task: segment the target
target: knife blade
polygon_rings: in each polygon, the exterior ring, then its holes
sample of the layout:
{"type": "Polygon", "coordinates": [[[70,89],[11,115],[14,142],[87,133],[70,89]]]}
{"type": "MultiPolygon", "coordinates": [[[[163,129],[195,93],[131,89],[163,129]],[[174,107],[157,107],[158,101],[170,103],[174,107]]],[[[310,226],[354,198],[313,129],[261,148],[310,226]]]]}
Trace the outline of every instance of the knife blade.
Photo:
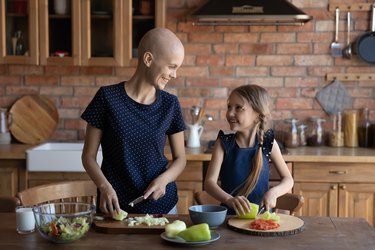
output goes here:
{"type": "Polygon", "coordinates": [[[134,207],[134,205],[135,205],[143,201],[144,200],[144,196],[143,195],[135,199],[128,204],[129,206],[134,207]]]}
{"type": "Polygon", "coordinates": [[[259,215],[265,212],[266,208],[266,206],[264,205],[262,205],[257,214],[258,215],[259,215]]]}

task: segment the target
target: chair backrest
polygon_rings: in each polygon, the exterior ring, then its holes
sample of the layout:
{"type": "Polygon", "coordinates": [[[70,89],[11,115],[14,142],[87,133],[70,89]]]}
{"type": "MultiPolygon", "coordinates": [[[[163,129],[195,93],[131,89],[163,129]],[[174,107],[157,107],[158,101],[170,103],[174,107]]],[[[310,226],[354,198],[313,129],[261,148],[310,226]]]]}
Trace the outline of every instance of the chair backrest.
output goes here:
{"type": "Polygon", "coordinates": [[[27,206],[32,206],[45,203],[56,202],[72,201],[77,202],[85,202],[95,204],[97,192],[97,189],[93,181],[89,180],[82,180],[78,181],[68,181],[46,184],[29,188],[19,192],[15,195],[20,201],[22,205],[27,206]]]}
{"type": "MultiPolygon", "coordinates": [[[[291,215],[292,215],[301,208],[304,202],[304,200],[303,196],[295,194],[287,193],[278,198],[277,201],[275,209],[276,209],[276,212],[285,213],[285,211],[291,215]]],[[[220,202],[211,196],[205,191],[199,191],[194,193],[194,198],[197,204],[216,204],[214,205],[220,204],[220,202]]]]}
{"type": "Polygon", "coordinates": [[[20,200],[13,196],[0,196],[0,212],[15,212],[15,208],[20,205],[20,200]]]}

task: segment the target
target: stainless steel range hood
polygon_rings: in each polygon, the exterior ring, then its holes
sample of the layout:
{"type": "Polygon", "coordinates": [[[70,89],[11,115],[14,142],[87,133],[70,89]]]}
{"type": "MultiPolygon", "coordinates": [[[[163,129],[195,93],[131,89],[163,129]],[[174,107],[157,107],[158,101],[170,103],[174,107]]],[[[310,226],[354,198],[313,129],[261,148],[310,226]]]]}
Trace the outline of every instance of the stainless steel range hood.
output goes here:
{"type": "Polygon", "coordinates": [[[190,16],[193,20],[193,25],[302,25],[312,19],[312,16],[307,15],[303,11],[296,7],[286,0],[209,0],[193,12],[190,16]]]}

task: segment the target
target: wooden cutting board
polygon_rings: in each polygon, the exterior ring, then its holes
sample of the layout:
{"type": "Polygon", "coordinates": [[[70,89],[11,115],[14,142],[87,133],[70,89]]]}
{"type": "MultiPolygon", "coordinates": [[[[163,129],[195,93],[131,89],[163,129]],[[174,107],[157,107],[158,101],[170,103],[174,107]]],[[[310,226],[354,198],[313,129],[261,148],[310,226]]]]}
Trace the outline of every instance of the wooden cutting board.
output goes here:
{"type": "MultiPolygon", "coordinates": [[[[151,226],[143,225],[128,226],[126,220],[121,221],[117,221],[109,217],[105,217],[104,220],[94,220],[92,225],[94,230],[101,233],[116,234],[130,234],[134,233],[141,234],[162,234],[165,230],[165,226],[151,226]]],[[[166,217],[170,223],[178,219],[178,215],[163,215],[163,217],[166,217]]],[[[145,216],[145,214],[128,214],[127,218],[131,217],[140,216],[145,216]]]]}
{"type": "Polygon", "coordinates": [[[227,223],[228,227],[236,231],[243,233],[259,236],[283,236],[296,234],[304,230],[304,221],[297,217],[289,215],[283,214],[278,214],[280,217],[280,222],[279,220],[280,227],[276,229],[268,230],[260,230],[250,229],[249,226],[253,220],[249,219],[230,218],[227,223]]]}
{"type": "Polygon", "coordinates": [[[43,142],[52,136],[57,127],[59,118],[57,109],[52,100],[44,96],[36,95],[26,95],[16,101],[12,106],[10,110],[12,117],[12,123],[10,127],[10,130],[13,136],[19,141],[26,144],[37,144],[43,142]]]}

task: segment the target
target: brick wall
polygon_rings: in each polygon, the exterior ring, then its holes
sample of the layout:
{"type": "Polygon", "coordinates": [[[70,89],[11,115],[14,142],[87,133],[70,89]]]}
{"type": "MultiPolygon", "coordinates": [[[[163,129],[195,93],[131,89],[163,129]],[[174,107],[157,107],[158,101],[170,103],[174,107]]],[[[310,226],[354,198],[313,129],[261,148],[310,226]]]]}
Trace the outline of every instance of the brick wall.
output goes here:
{"type": "MultiPolygon", "coordinates": [[[[185,20],[185,15],[204,0],[168,0],[168,8],[167,27],[178,34],[186,47],[186,55],[184,63],[178,73],[178,78],[169,84],[167,90],[179,97],[187,123],[190,121],[189,108],[193,105],[206,107],[206,112],[214,117],[215,121],[206,123],[203,140],[215,139],[219,128],[227,128],[225,119],[226,99],[231,89],[242,84],[254,83],[264,86],[272,96],[273,118],[277,127],[285,118],[294,117],[304,122],[308,117],[315,115],[328,118],[315,98],[316,93],[330,82],[324,79],[327,73],[375,73],[375,66],[364,63],[355,54],[351,60],[331,57],[329,47],[334,38],[334,12],[328,11],[328,4],[337,3],[356,3],[375,2],[371,0],[293,0],[292,2],[315,18],[303,26],[192,26],[191,22],[185,20]]],[[[83,139],[85,123],[78,118],[99,87],[105,85],[128,79],[135,68],[48,66],[0,65],[0,106],[9,108],[20,96],[28,94],[45,94],[54,100],[58,108],[60,120],[58,129],[51,140],[72,141],[83,139]]],[[[375,79],[371,81],[342,81],[353,100],[353,108],[358,109],[369,107],[371,111],[371,120],[375,122],[375,79]]],[[[352,12],[352,42],[370,29],[370,12],[352,12]]],[[[339,42],[346,43],[346,12],[341,11],[339,42]]]]}

